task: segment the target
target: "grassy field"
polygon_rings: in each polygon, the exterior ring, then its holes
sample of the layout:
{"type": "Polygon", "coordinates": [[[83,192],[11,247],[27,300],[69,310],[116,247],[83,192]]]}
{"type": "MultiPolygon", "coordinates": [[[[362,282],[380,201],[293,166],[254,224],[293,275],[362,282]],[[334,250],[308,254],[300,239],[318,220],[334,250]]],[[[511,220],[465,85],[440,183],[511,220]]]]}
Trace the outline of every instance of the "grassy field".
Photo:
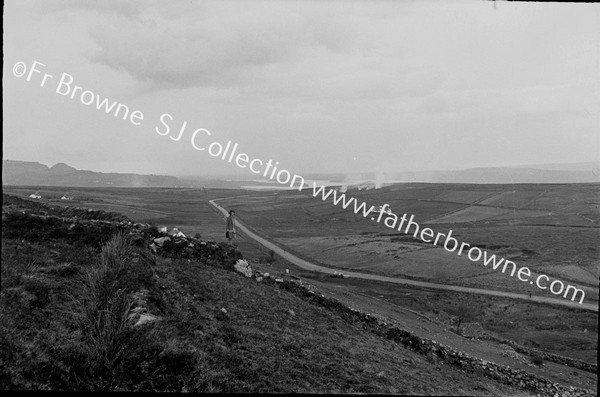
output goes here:
{"type": "MultiPolygon", "coordinates": [[[[503,185],[440,185],[408,184],[367,191],[351,191],[347,194],[374,205],[389,203],[394,213],[413,213],[417,221],[443,233],[452,230],[454,237],[532,269],[533,274],[543,273],[584,288],[587,302],[598,300],[599,250],[600,236],[598,202],[599,185],[519,185],[507,187],[503,185]],[[455,222],[447,223],[454,216],[455,222]]],[[[545,292],[500,273],[476,265],[465,258],[425,244],[407,240],[387,228],[334,206],[331,202],[296,193],[279,193],[278,197],[263,195],[262,200],[249,202],[239,198],[221,201],[222,205],[234,207],[246,223],[304,257],[325,265],[367,272],[408,277],[458,285],[552,296],[549,292],[545,292]]],[[[527,315],[517,316],[511,311],[504,312],[501,304],[488,320],[481,319],[487,330],[509,338],[539,345],[548,350],[595,362],[597,355],[597,315],[557,309],[554,315],[536,314],[517,304],[516,311],[527,315]]],[[[420,307],[415,301],[403,302],[409,307],[420,307]]],[[[442,309],[455,310],[450,304],[441,304],[442,309]]],[[[440,294],[448,298],[457,299],[454,295],[440,294]]]]}
{"type": "MultiPolygon", "coordinates": [[[[389,187],[367,191],[352,191],[347,194],[371,205],[388,203],[396,214],[413,214],[418,223],[443,233],[452,230],[454,236],[467,243],[478,246],[529,267],[536,273],[545,273],[586,287],[587,299],[597,300],[600,233],[598,203],[599,186],[595,185],[518,185],[519,191],[513,185],[508,192],[503,185],[427,185],[416,184],[389,187]]],[[[394,231],[326,201],[299,193],[290,192],[273,195],[263,195],[250,201],[240,197],[221,201],[222,205],[235,207],[243,220],[264,234],[291,247],[294,251],[317,261],[391,275],[403,275],[443,282],[453,279],[457,284],[475,286],[473,276],[482,275],[476,282],[480,284],[487,274],[493,283],[498,283],[494,271],[475,266],[467,259],[440,249],[427,249],[430,245],[394,241],[394,231]],[[341,237],[349,241],[343,245],[338,242],[341,237]]],[[[508,279],[498,287],[521,292],[531,288],[508,279]]]]}
{"type": "Polygon", "coordinates": [[[532,394],[423,355],[377,334],[355,317],[345,316],[281,288],[274,282],[258,282],[231,271],[231,266],[240,253],[222,245],[207,243],[203,249],[199,240],[191,240],[198,246],[192,251],[204,255],[193,260],[172,251],[155,255],[146,247],[158,230],[141,225],[133,225],[121,215],[40,205],[36,202],[21,201],[5,197],[3,203],[2,256],[2,292],[0,298],[0,387],[5,390],[154,391],[186,392],[327,393],[382,393],[412,395],[498,395],[527,396],[532,394]],[[139,324],[142,315],[154,316],[155,321],[139,324]]]}
{"type": "MultiPolygon", "coordinates": [[[[455,254],[405,238],[399,233],[312,196],[309,192],[257,192],[237,190],[163,189],[80,189],[81,204],[93,208],[123,208],[127,215],[138,221],[178,228],[188,235],[200,233],[203,239],[223,241],[224,221],[207,203],[209,199],[232,197],[219,202],[226,208],[234,208],[241,220],[263,235],[286,246],[303,257],[325,265],[460,285],[537,294],[542,292],[503,274],[482,268],[455,254]]],[[[469,185],[401,184],[375,190],[349,191],[349,195],[373,205],[389,203],[394,213],[411,212],[420,224],[429,221],[428,227],[444,233],[451,229],[455,237],[529,267],[536,273],[543,273],[586,288],[586,301],[598,300],[599,231],[598,185],[469,185]],[[436,223],[438,219],[469,208],[496,208],[507,212],[502,216],[468,219],[461,223],[436,223]]],[[[555,353],[591,362],[597,359],[597,315],[587,312],[525,304],[486,297],[476,297],[478,304],[490,308],[476,320],[489,332],[555,353]]],[[[413,293],[410,300],[396,295],[394,287],[377,286],[378,292],[368,283],[362,282],[360,290],[367,290],[396,304],[434,316],[440,311],[452,313],[460,303],[468,305],[476,301],[473,296],[450,293],[413,293]]],[[[37,190],[42,196],[58,198],[65,192],[62,188],[19,188],[5,188],[4,190],[25,196],[37,190]]],[[[254,262],[267,255],[265,250],[241,239],[238,248],[254,262]]],[[[292,266],[282,263],[282,269],[292,266]]],[[[58,206],[65,202],[53,201],[58,206]]]]}

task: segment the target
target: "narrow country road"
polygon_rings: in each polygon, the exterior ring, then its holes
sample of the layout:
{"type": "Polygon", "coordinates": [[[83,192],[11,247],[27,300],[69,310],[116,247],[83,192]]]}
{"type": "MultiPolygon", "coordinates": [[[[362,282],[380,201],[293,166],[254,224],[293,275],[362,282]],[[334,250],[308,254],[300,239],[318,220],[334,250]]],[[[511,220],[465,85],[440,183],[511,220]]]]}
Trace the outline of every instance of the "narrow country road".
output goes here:
{"type": "MultiPolygon", "coordinates": [[[[537,297],[533,296],[529,299],[528,295],[501,291],[487,290],[475,288],[447,285],[386,276],[354,272],[344,270],[343,274],[349,277],[380,281],[443,290],[510,298],[533,302],[552,304],[598,312],[598,305],[586,303],[580,304],[569,300],[545,297],[537,297]]],[[[338,269],[333,269],[311,263],[288,252],[272,242],[267,240],[253,232],[237,220],[235,225],[246,235],[290,262],[299,267],[307,270],[330,274],[341,271],[338,269]]],[[[215,202],[226,198],[218,198],[208,202],[225,216],[228,216],[227,211],[215,202]]]]}

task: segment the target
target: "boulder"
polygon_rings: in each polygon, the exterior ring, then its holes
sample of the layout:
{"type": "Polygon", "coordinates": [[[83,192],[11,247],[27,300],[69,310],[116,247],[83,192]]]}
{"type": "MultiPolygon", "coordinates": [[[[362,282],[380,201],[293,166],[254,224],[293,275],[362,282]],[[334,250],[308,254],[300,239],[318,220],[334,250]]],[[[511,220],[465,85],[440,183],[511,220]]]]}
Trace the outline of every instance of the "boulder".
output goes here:
{"type": "Polygon", "coordinates": [[[178,230],[179,229],[175,227],[172,231],[171,236],[176,237],[186,238],[185,234],[178,230]]]}
{"type": "Polygon", "coordinates": [[[164,245],[165,241],[169,241],[172,239],[169,237],[159,237],[161,238],[156,238],[155,237],[154,242],[158,247],[162,247],[164,245]]]}
{"type": "Polygon", "coordinates": [[[138,320],[134,326],[140,326],[153,321],[156,321],[158,318],[150,314],[141,314],[138,320]]]}
{"type": "Polygon", "coordinates": [[[251,267],[247,262],[246,260],[240,259],[239,259],[234,266],[234,269],[238,272],[242,274],[246,277],[252,277],[253,272],[251,267]]]}

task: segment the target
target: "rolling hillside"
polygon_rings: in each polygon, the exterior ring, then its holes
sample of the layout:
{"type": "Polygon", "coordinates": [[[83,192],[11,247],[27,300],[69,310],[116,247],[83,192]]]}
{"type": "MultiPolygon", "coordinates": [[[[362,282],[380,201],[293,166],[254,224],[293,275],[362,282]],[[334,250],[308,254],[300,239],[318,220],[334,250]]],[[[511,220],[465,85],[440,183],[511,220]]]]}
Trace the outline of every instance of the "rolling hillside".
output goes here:
{"type": "Polygon", "coordinates": [[[553,391],[575,395],[586,392],[555,385],[538,377],[492,365],[407,333],[310,291],[290,280],[247,278],[230,270],[240,253],[217,243],[186,238],[166,245],[155,254],[146,245],[161,234],[156,228],[130,221],[117,214],[50,206],[5,195],[3,201],[2,266],[0,382],[3,389],[96,390],[224,392],[314,392],[467,395],[529,395],[553,391]]]}

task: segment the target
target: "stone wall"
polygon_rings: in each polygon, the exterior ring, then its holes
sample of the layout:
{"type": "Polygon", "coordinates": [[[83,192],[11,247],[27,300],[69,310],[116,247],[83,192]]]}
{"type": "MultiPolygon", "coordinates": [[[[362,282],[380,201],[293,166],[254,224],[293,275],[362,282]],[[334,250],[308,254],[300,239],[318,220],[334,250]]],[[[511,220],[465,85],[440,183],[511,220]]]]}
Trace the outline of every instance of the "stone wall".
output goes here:
{"type": "Polygon", "coordinates": [[[588,372],[597,373],[597,364],[593,364],[575,359],[541,351],[536,349],[524,347],[518,344],[513,341],[495,337],[488,334],[485,334],[479,338],[493,341],[505,344],[513,348],[516,352],[530,356],[535,356],[547,361],[549,361],[580,369],[588,372]]]}
{"type": "MultiPolygon", "coordinates": [[[[571,386],[566,387],[537,375],[529,373],[520,369],[514,369],[507,366],[501,365],[474,357],[432,340],[422,338],[393,324],[389,324],[369,314],[348,307],[336,300],[325,296],[311,289],[310,285],[298,280],[286,280],[276,283],[280,286],[339,314],[344,318],[361,322],[370,328],[376,334],[401,344],[419,353],[442,361],[447,364],[481,374],[502,383],[522,388],[534,393],[541,393],[551,396],[597,396],[595,391],[580,389],[571,386]]],[[[519,347],[524,350],[532,350],[526,348],[519,347]]]]}

